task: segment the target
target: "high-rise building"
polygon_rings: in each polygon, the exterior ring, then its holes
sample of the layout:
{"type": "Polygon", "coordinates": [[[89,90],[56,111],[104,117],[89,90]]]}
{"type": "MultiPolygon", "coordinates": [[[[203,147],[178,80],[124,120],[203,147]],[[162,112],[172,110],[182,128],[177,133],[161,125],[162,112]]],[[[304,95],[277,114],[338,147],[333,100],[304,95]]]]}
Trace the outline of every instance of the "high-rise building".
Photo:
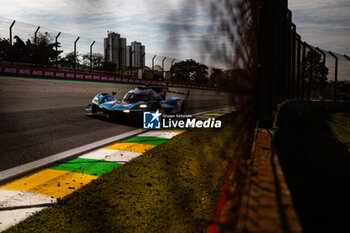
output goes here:
{"type": "Polygon", "coordinates": [[[117,65],[117,69],[122,68],[123,70],[126,66],[126,38],[124,38],[120,37],[120,34],[113,32],[108,32],[108,34],[107,38],[104,38],[104,50],[105,60],[111,62],[113,62],[117,65]]]}
{"type": "Polygon", "coordinates": [[[130,61],[132,67],[141,67],[145,66],[145,46],[140,42],[135,41],[130,44],[132,45],[127,46],[126,53],[126,63],[129,68],[130,65],[130,61]]]}

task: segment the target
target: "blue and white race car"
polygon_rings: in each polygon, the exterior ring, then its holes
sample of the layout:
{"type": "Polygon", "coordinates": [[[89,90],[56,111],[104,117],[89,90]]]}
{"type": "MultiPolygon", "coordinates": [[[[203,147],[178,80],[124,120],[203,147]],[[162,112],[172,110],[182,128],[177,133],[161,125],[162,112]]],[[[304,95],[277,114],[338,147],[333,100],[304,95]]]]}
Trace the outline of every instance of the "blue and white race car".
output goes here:
{"type": "Polygon", "coordinates": [[[146,86],[144,87],[138,87],[131,90],[126,93],[123,99],[117,99],[115,96],[116,93],[108,94],[107,93],[97,94],[93,99],[91,103],[86,110],[93,115],[103,113],[108,117],[106,118],[119,119],[131,118],[138,117],[136,118],[142,117],[144,111],[155,111],[159,110],[163,114],[171,115],[172,114],[183,114],[185,111],[186,101],[189,95],[189,91],[188,93],[173,92],[166,89],[168,88],[162,88],[162,90],[158,92],[156,90],[146,86]],[[166,92],[176,93],[179,94],[186,95],[186,98],[175,97],[165,100],[166,92]]]}

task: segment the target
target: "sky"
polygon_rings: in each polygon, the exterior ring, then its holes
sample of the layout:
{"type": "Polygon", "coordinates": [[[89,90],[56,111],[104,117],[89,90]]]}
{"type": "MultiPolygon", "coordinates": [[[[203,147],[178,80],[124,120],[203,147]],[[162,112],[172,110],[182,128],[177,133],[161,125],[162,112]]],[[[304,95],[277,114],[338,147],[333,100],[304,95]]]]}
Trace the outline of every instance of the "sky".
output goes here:
{"type": "Polygon", "coordinates": [[[289,0],[289,7],[293,13],[293,21],[297,26],[297,32],[302,36],[303,40],[313,45],[324,49],[328,51],[329,50],[343,54],[350,54],[350,0],[289,0]]]}
{"type": "MultiPolygon", "coordinates": [[[[154,54],[181,59],[193,58],[197,60],[201,60],[203,38],[212,38],[212,40],[219,40],[219,35],[208,35],[207,28],[210,23],[209,16],[210,9],[203,3],[199,8],[193,1],[189,0],[91,0],[1,0],[0,15],[0,37],[8,37],[8,27],[12,20],[18,20],[13,28],[14,34],[20,34],[27,37],[33,34],[37,26],[41,26],[41,32],[48,31],[55,36],[59,30],[63,33],[60,38],[64,50],[72,50],[74,41],[77,35],[81,37],[78,43],[78,50],[84,53],[89,51],[89,46],[93,40],[97,40],[94,49],[103,52],[103,39],[106,35],[108,30],[117,32],[127,38],[128,44],[135,40],[145,44],[147,56],[154,54]],[[191,32],[186,32],[182,29],[191,27],[191,32]]],[[[350,54],[350,0],[289,0],[289,7],[293,12],[293,21],[297,26],[297,30],[304,40],[313,45],[344,54],[350,54]]]]}

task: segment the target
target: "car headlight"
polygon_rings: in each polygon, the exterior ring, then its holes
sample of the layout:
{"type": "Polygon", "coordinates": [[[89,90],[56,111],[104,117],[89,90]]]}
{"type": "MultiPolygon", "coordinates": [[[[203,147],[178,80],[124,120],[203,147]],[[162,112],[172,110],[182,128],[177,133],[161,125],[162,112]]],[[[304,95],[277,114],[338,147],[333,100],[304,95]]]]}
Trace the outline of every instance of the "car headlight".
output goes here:
{"type": "Polygon", "coordinates": [[[99,105],[99,98],[97,96],[93,98],[92,102],[97,105],[99,105]]]}
{"type": "Polygon", "coordinates": [[[147,108],[149,106],[146,104],[140,104],[139,107],[142,108],[147,108]]]}

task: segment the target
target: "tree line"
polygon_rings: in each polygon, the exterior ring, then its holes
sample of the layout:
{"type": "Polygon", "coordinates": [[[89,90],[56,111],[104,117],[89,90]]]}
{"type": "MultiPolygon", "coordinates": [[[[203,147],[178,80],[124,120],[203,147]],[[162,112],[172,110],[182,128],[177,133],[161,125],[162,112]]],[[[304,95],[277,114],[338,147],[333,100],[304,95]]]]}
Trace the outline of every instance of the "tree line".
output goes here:
{"type": "MultiPolygon", "coordinates": [[[[15,36],[12,46],[8,39],[0,39],[0,60],[8,61],[12,62],[33,64],[39,66],[50,66],[55,67],[57,58],[58,67],[69,68],[73,68],[77,63],[79,70],[90,70],[91,68],[95,71],[108,72],[115,72],[117,65],[112,62],[105,61],[104,56],[99,53],[94,53],[90,59],[90,54],[78,54],[75,56],[73,51],[63,55],[63,50],[60,49],[60,42],[56,43],[53,37],[48,33],[39,33],[36,38],[32,37],[28,39],[24,42],[20,37],[15,36]]],[[[208,66],[199,63],[192,59],[182,61],[178,62],[173,65],[170,70],[170,81],[203,84],[217,87],[232,88],[236,89],[244,85],[244,72],[238,68],[229,70],[214,68],[209,70],[208,66]]],[[[321,55],[311,50],[307,54],[305,62],[305,80],[309,81],[311,69],[312,71],[312,83],[317,86],[323,81],[327,81],[328,69],[321,61],[321,55]],[[326,78],[323,80],[323,72],[326,78]]]]}
{"type": "Polygon", "coordinates": [[[56,58],[58,66],[65,68],[73,68],[76,63],[79,67],[79,69],[87,70],[92,66],[93,70],[106,71],[114,71],[116,65],[113,63],[105,62],[103,55],[99,53],[94,53],[92,57],[92,62],[90,67],[90,54],[86,54],[80,55],[78,52],[75,56],[73,51],[63,54],[63,50],[59,49],[61,47],[59,42],[55,42],[53,37],[48,33],[39,33],[36,38],[32,37],[24,41],[18,36],[14,36],[14,41],[12,45],[8,39],[0,38],[0,60],[18,63],[23,63],[32,64],[38,66],[50,66],[54,67],[56,64],[56,58]]]}

